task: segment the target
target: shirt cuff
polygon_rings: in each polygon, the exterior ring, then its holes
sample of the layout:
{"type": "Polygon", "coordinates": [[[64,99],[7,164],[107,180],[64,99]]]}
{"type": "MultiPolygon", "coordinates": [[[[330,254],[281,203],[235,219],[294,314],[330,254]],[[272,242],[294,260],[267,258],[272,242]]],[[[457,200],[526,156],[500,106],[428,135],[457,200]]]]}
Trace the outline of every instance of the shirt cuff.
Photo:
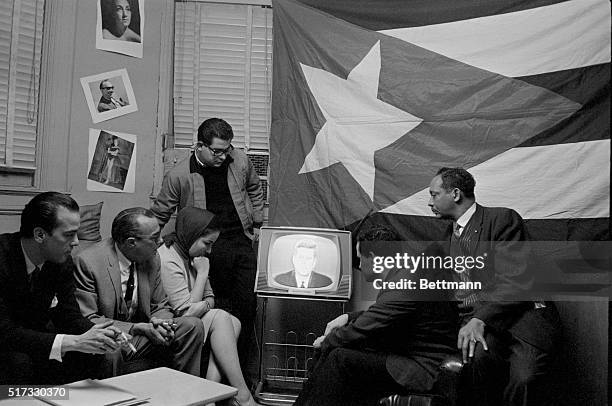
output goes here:
{"type": "Polygon", "coordinates": [[[49,357],[50,360],[55,360],[61,362],[62,362],[62,352],[61,352],[63,337],[64,339],[64,334],[57,334],[55,337],[51,350],[49,357]]]}

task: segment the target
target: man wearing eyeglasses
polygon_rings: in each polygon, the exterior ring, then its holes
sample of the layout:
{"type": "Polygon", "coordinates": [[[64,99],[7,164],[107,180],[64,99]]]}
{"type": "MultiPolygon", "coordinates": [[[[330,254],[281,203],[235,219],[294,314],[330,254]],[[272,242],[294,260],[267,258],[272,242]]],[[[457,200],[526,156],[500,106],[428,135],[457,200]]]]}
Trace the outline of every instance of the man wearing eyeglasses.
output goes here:
{"type": "Polygon", "coordinates": [[[117,99],[113,97],[114,93],[114,87],[111,81],[105,78],[99,85],[102,95],[99,101],[97,108],[99,112],[107,111],[121,107],[126,106],[128,103],[121,98],[117,99]]]}
{"type": "Polygon", "coordinates": [[[97,323],[113,320],[113,325],[133,337],[131,349],[124,349],[110,357],[114,375],[125,372],[122,368],[123,362],[143,358],[165,361],[172,368],[200,377],[200,362],[204,332],[203,325],[198,317],[174,317],[161,283],[160,262],[157,249],[161,243],[160,230],[157,220],[150,210],[136,207],[124,210],[115,217],[112,226],[111,237],[78,254],[76,261],[75,277],[77,288],[76,295],[83,315],[90,320],[97,323]]]}
{"type": "Polygon", "coordinates": [[[215,294],[215,305],[228,311],[237,317],[242,325],[242,332],[238,344],[239,354],[243,370],[248,357],[248,345],[253,333],[253,324],[256,307],[254,291],[256,268],[256,256],[251,243],[256,240],[263,221],[264,196],[255,169],[245,153],[232,147],[233,129],[224,119],[212,118],[203,122],[198,129],[198,140],[191,156],[179,163],[165,176],[160,193],[151,208],[158,219],[162,228],[175,210],[190,206],[206,209],[214,213],[219,221],[222,232],[212,248],[210,258],[210,281],[215,294]]]}

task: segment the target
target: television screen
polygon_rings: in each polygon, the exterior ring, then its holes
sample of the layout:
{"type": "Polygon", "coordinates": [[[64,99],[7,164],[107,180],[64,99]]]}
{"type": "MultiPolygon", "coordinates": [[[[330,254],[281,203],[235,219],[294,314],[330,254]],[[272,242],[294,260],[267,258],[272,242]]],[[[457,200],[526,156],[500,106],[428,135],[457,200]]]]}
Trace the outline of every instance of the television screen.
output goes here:
{"type": "Polygon", "coordinates": [[[352,254],[351,245],[351,235],[349,231],[330,229],[294,227],[262,227],[259,241],[257,274],[255,290],[260,296],[277,296],[311,298],[327,300],[349,300],[351,293],[352,254]]]}

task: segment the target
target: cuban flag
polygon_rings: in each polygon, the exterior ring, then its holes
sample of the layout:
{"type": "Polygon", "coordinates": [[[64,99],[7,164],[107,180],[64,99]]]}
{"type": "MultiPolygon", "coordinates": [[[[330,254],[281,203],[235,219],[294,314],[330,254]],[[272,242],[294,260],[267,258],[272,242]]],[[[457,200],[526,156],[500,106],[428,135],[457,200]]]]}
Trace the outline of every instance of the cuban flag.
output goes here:
{"type": "Polygon", "coordinates": [[[446,225],[433,217],[427,204],[429,182],[441,166],[462,166],[476,178],[476,200],[483,205],[511,207],[525,218],[532,238],[545,240],[609,240],[610,212],[610,0],[531,1],[501,0],[482,2],[449,0],[393,1],[338,0],[273,0],[274,49],[272,119],[270,146],[270,224],[350,228],[370,213],[403,229],[406,237],[433,241],[446,225]]]}

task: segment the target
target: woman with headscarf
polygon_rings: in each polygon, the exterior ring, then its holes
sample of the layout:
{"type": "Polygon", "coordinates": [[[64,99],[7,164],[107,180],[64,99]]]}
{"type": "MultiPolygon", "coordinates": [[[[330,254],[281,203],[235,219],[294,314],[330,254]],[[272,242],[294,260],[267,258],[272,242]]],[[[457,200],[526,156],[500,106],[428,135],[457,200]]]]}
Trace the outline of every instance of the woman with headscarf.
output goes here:
{"type": "Polygon", "coordinates": [[[161,260],[161,270],[162,282],[170,304],[176,316],[192,316],[201,318],[207,339],[210,339],[211,351],[206,379],[221,381],[220,369],[231,385],[238,389],[238,393],[234,399],[238,405],[257,405],[247,387],[240,368],[236,345],[236,341],[240,331],[240,321],[222,309],[214,309],[214,296],[208,279],[209,263],[207,256],[220,233],[215,221],[214,214],[206,210],[193,207],[187,207],[179,211],[176,221],[175,232],[164,237],[164,243],[158,250],[161,260]]]}

